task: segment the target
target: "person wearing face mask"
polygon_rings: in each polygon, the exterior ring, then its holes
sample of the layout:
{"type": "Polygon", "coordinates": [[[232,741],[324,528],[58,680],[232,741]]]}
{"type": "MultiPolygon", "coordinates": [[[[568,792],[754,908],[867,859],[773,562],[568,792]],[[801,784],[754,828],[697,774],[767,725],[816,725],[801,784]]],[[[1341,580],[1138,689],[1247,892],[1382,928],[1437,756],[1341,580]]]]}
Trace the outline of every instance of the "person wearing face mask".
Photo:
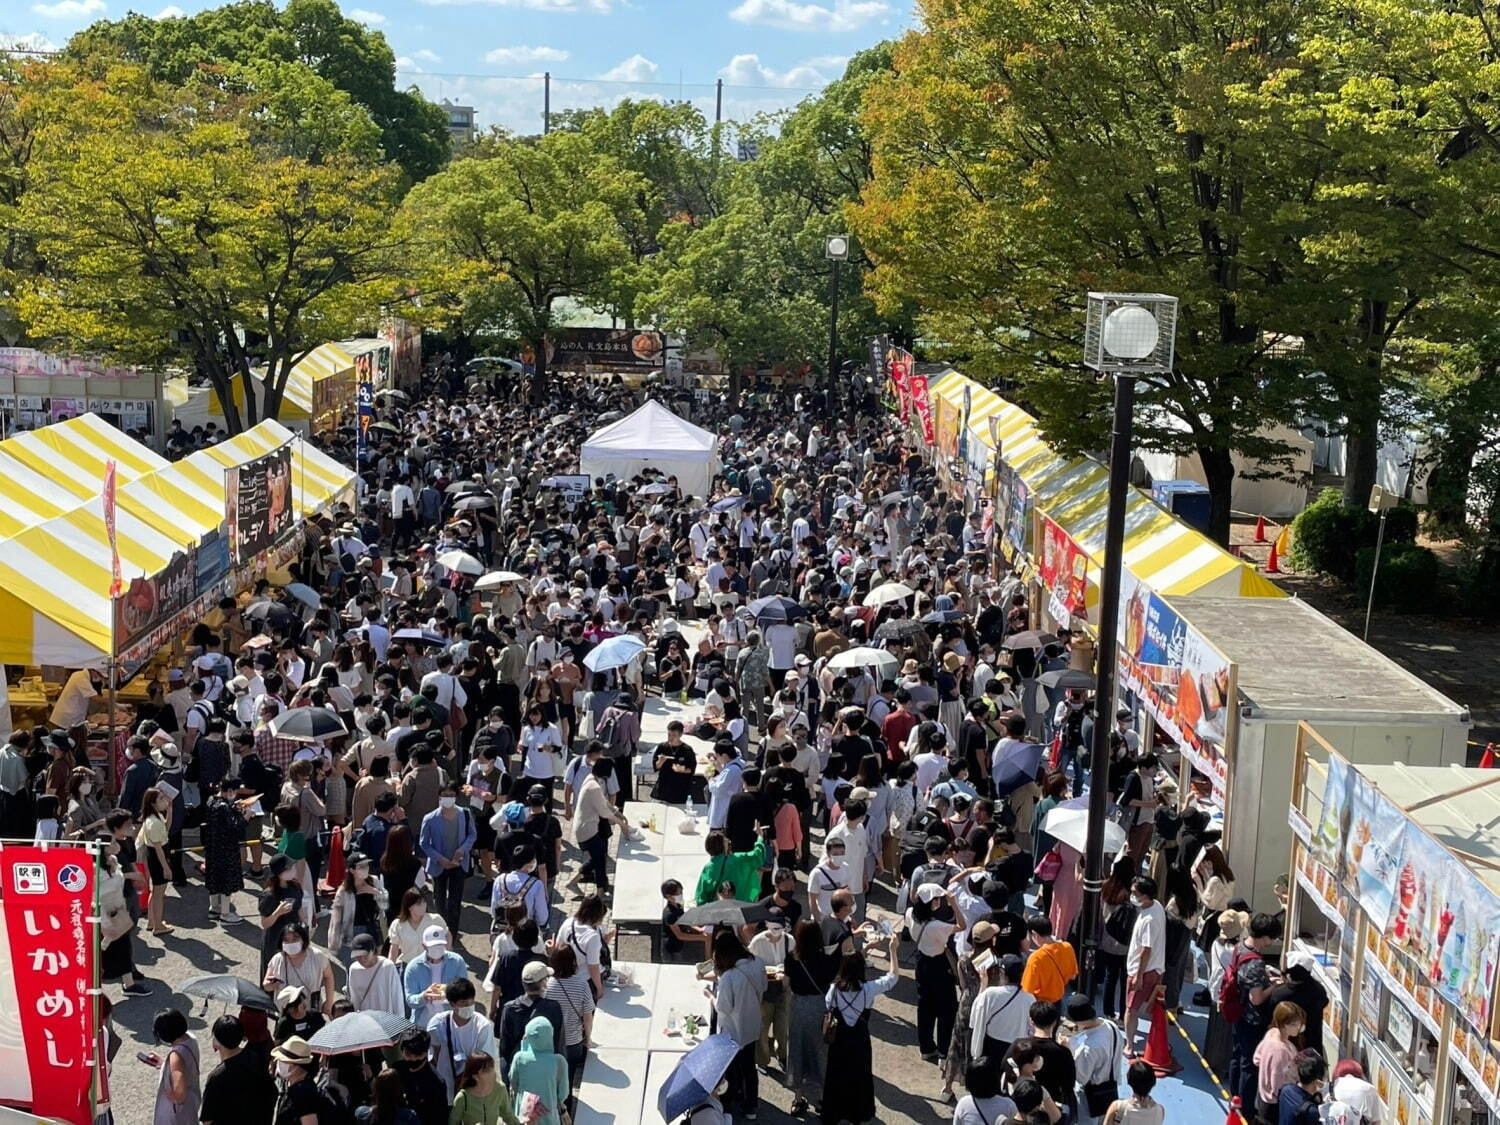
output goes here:
{"type": "Polygon", "coordinates": [[[432,1039],[427,1031],[419,1027],[407,1031],[400,1041],[401,1063],[397,1069],[401,1077],[406,1104],[414,1113],[420,1125],[447,1125],[449,1108],[448,1090],[431,1065],[432,1039]]]}
{"type": "Polygon", "coordinates": [[[493,816],[504,804],[512,789],[512,780],[506,765],[514,744],[514,737],[505,725],[499,708],[494,708],[487,723],[476,735],[473,746],[475,756],[467,768],[463,793],[474,812],[477,822],[474,849],[478,862],[478,873],[486,880],[492,880],[496,874],[495,855],[496,832],[490,822],[493,816]],[[501,752],[496,745],[501,738],[510,740],[511,749],[501,752]]]}
{"type": "Polygon", "coordinates": [[[541,1108],[540,1115],[529,1118],[529,1125],[560,1125],[570,1090],[567,1061],[555,1048],[555,1036],[551,1021],[538,1014],[527,1023],[522,1041],[510,1063],[509,1082],[517,1105],[523,1105],[527,1094],[535,1094],[541,1108]]]}
{"type": "Polygon", "coordinates": [[[271,958],[262,983],[266,991],[275,996],[285,985],[299,986],[306,991],[310,1007],[321,1009],[325,1018],[331,1017],[335,993],[333,973],[328,955],[312,945],[307,927],[298,920],[288,924],[282,931],[279,951],[271,958]]]}
{"type": "Polygon", "coordinates": [[[405,1019],[406,1013],[405,997],[400,971],[390,959],[379,954],[375,937],[367,933],[355,936],[351,945],[351,959],[347,969],[346,992],[355,1011],[383,1011],[405,1019]]]}
{"type": "Polygon", "coordinates": [[[243,921],[234,908],[233,896],[243,888],[241,848],[248,831],[244,809],[255,802],[255,797],[240,798],[241,781],[238,777],[228,776],[220,780],[218,793],[208,802],[202,829],[205,885],[210,897],[209,920],[218,920],[227,925],[237,924],[243,921]]]}
{"type": "Polygon", "coordinates": [[[423,955],[410,961],[406,967],[403,983],[411,1019],[420,1028],[424,1028],[438,1013],[447,1009],[445,985],[467,976],[467,966],[462,956],[449,950],[448,943],[449,931],[441,926],[431,925],[422,933],[423,955]]]}
{"type": "Polygon", "coordinates": [[[262,1058],[254,1052],[245,1050],[246,1036],[241,1022],[232,1015],[222,1015],[212,1024],[210,1047],[218,1062],[204,1083],[199,1119],[202,1125],[225,1125],[245,1121],[259,1122],[272,1120],[278,1093],[275,1082],[262,1064],[262,1058]]]}
{"type": "Polygon", "coordinates": [[[835,838],[826,842],[824,859],[809,874],[808,888],[810,917],[816,921],[830,916],[832,912],[831,902],[833,894],[849,888],[849,877],[846,865],[846,847],[841,839],[835,838]]]}
{"type": "Polygon", "coordinates": [[[190,1125],[198,1121],[201,1096],[199,1081],[200,1064],[197,1043],[189,1031],[186,1016],[176,1009],[166,1008],[156,1014],[152,1027],[157,1042],[168,1046],[165,1057],[155,1051],[143,1056],[143,1061],[160,1071],[152,1125],[190,1125]]]}
{"type": "Polygon", "coordinates": [[[768,1067],[773,1056],[784,1073],[787,1068],[791,996],[786,984],[786,965],[790,942],[786,927],[787,919],[780,909],[773,906],[768,911],[764,930],[753,937],[748,946],[749,953],[765,967],[767,975],[766,988],[761,1000],[761,1033],[757,1042],[756,1061],[761,1068],[768,1067]]]}
{"type": "Polygon", "coordinates": [[[388,903],[388,897],[382,880],[373,874],[370,858],[356,851],[348,856],[345,878],[334,895],[328,933],[328,947],[344,952],[356,936],[367,935],[373,937],[381,932],[383,920],[388,903]]]}
{"type": "Polygon", "coordinates": [[[137,979],[137,970],[133,958],[133,935],[135,924],[126,899],[136,894],[133,883],[129,881],[120,859],[120,843],[109,830],[99,834],[100,862],[98,877],[98,893],[101,918],[101,940],[100,969],[102,980],[119,979],[127,996],[149,995],[151,990],[143,981],[137,979]]]}
{"type": "Polygon", "coordinates": [[[78,768],[71,771],[67,787],[68,801],[65,817],[64,831],[67,839],[81,839],[90,838],[105,825],[105,815],[107,810],[94,794],[97,788],[96,777],[91,769],[78,768]]]}
{"type": "Polygon", "coordinates": [[[1166,964],[1166,916],[1162,904],[1156,900],[1157,888],[1155,880],[1147,876],[1135,878],[1131,886],[1131,901],[1137,912],[1126,955],[1127,993],[1124,1029],[1127,1055],[1134,1055],[1135,1032],[1141,1013],[1153,1000],[1164,975],[1166,964]]]}
{"type": "Polygon", "coordinates": [[[169,819],[171,815],[172,799],[153,786],[146,791],[141,802],[145,813],[136,841],[138,850],[145,857],[151,885],[147,914],[148,928],[151,933],[161,936],[172,933],[174,928],[164,922],[165,893],[170,867],[166,851],[170,834],[169,819]]]}
{"type": "Polygon", "coordinates": [[[316,1034],[328,1022],[323,1015],[309,1006],[307,989],[299,985],[288,985],[277,993],[275,999],[281,1014],[276,1023],[273,1032],[273,1040],[282,1042],[294,1036],[309,1038],[316,1034]]]}
{"type": "Polygon", "coordinates": [[[272,1050],[272,1057],[279,1088],[272,1125],[320,1125],[322,1102],[312,1078],[316,1070],[316,1059],[305,1038],[293,1036],[272,1050]]]}
{"type": "Polygon", "coordinates": [[[435,1016],[426,1027],[432,1041],[432,1066],[444,1084],[450,1103],[457,1089],[468,1057],[476,1053],[482,1053],[498,1061],[498,1051],[492,1022],[475,1009],[476,989],[469,979],[461,978],[445,985],[445,997],[450,1009],[435,1016]]]}
{"type": "Polygon", "coordinates": [[[439,789],[438,807],[422,819],[419,840],[437,911],[442,915],[450,931],[458,932],[462,903],[463,889],[476,836],[475,818],[469,810],[457,807],[457,786],[445,784],[439,789]]]}

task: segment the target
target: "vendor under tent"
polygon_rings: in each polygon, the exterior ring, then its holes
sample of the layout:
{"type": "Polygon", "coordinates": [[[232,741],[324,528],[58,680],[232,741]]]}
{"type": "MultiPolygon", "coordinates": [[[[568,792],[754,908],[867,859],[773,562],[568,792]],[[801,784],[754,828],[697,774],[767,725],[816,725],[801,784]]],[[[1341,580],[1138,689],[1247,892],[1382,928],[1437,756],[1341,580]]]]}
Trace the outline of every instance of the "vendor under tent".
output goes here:
{"type": "Polygon", "coordinates": [[[685,495],[708,496],[714,476],[721,470],[717,436],[684,420],[655,400],[650,400],[628,416],[597,431],[584,442],[580,451],[580,471],[596,479],[611,474],[627,481],[649,468],[676,477],[685,495]]]}

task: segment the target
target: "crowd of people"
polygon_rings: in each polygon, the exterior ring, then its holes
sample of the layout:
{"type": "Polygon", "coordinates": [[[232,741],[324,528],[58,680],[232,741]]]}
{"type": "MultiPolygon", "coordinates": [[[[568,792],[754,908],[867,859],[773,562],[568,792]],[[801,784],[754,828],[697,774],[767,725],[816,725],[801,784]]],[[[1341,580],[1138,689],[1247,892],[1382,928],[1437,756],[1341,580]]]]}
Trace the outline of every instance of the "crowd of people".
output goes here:
{"type": "Polygon", "coordinates": [[[1179,792],[1128,707],[1100,716],[1086,690],[1045,688],[1040,677],[1073,666],[1072,636],[1041,632],[1021,584],[997,565],[987,513],[954,496],[889,415],[871,407],[831,420],[812,394],[693,405],[695,420],[720,434],[723,469],[708,497],[685,496],[668,473],[595,480],[581,496],[542,483],[577,464],[577,445],[598,420],[637,401],[624,386],[557,379],[543,409],[495,379],[474,386],[442,367],[414,398],[387,396],[365,443],[343,434],[328,447],[360,471],[359,502],[310,524],[287,586],[264,581],[193,629],[139,711],[116,796],[82,758],[80,724],[102,685],[92,672],[70,679],[47,732],[17,732],[0,751],[0,814],[10,835],[102,840],[103,975],[131,997],[150,993],[134,960],[138,941],[173,942],[171,885],[202,878],[214,924],[260,926],[259,983],[276,1010],[247,1005],[214,1021],[202,1048],[177,1008],[156,1016],[157,1123],[559,1125],[574,1114],[597,1002],[611,985],[611,840],[632,830],[622,811],[644,758],[655,801],[706,807],[705,864],[695,887],[663,883],[660,959],[699,964],[717,1026],[740,1050],[691,1122],[756,1121],[763,1080],[785,1085],[794,1114],[850,1124],[883,1119],[872,1035],[905,1035],[879,1016],[879,999],[908,975],[915,983],[914,1062],[932,1067],[954,1123],[1161,1125],[1142,1020],[1195,1003],[1210,1009],[1206,1056],[1256,1118],[1277,1125],[1380,1120],[1357,1063],[1323,1060],[1323,989],[1295,957],[1278,973],[1282,907],[1256,912],[1236,894],[1205,788],[1179,792]],[[1082,935],[1082,844],[1052,814],[1081,808],[1095,723],[1111,723],[1110,809],[1126,840],[1105,881],[1098,932],[1082,935]],[[388,1047],[324,1055],[318,1032],[361,1011],[410,1021],[388,1047]],[[640,640],[640,655],[604,673],[586,667],[589,652],[619,636],[640,640]],[[663,741],[643,741],[640,713],[651,695],[680,705],[663,741]],[[328,734],[283,735],[286,712],[326,711],[328,734]],[[690,911],[725,901],[750,904],[738,920],[696,924],[690,911]],[[484,932],[489,963],[472,966],[460,939],[484,932]],[[1079,953],[1098,946],[1087,992],[1079,953]],[[687,739],[712,744],[706,765],[687,739]]]}

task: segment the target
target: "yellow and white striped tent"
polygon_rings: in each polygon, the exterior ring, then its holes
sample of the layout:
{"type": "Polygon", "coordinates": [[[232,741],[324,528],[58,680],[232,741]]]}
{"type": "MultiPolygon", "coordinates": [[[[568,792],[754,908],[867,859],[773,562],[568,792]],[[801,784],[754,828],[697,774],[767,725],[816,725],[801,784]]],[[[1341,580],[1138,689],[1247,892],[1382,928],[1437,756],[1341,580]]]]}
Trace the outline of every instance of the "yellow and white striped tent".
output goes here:
{"type": "MultiPolygon", "coordinates": [[[[1002,458],[1031,489],[1034,506],[1061,527],[1090,558],[1088,601],[1092,606],[1098,599],[1099,569],[1103,560],[1109,474],[1103,466],[1087,458],[1067,459],[1046,444],[1032,415],[952,369],[933,380],[929,392],[961,411],[966,387],[970,395],[969,440],[993,452],[990,419],[995,417],[1002,458]]],[[[1142,491],[1132,488],[1126,505],[1125,565],[1137,580],[1164,596],[1198,593],[1253,597],[1285,597],[1285,593],[1250,564],[1234,556],[1206,536],[1168,512],[1142,491]]]]}
{"type": "MultiPolygon", "coordinates": [[[[323,379],[348,375],[352,379],[354,357],[337,343],[326,343],[314,349],[294,366],[287,379],[280,416],[287,421],[308,421],[312,419],[314,395],[313,384],[323,379]]],[[[216,395],[211,395],[209,403],[210,414],[222,417],[222,406],[216,395]]],[[[244,404],[243,387],[237,379],[234,383],[235,396],[242,409],[244,404]]],[[[263,377],[257,373],[257,381],[263,377]]]]}
{"type": "MultiPolygon", "coordinates": [[[[85,427],[64,423],[24,436],[38,439],[26,455],[49,449],[76,499],[65,511],[30,521],[0,541],[0,663],[100,666],[110,661],[112,640],[111,563],[103,512],[102,486],[105,458],[97,460],[97,476],[91,480],[81,467],[93,464],[110,427],[90,414],[72,421],[85,427]]],[[[167,463],[120,433],[118,439],[135,448],[114,450],[137,458],[132,467],[117,461],[116,539],[124,580],[162,573],[175,554],[196,545],[224,519],[224,468],[252,460],[293,439],[292,433],[275,421],[265,424],[175,464],[167,463]],[[143,462],[155,467],[147,473],[135,471],[143,462]]],[[[293,446],[294,503],[299,516],[305,518],[352,494],[354,474],[303,442],[293,446]]],[[[13,452],[0,443],[0,458],[13,452]]]]}

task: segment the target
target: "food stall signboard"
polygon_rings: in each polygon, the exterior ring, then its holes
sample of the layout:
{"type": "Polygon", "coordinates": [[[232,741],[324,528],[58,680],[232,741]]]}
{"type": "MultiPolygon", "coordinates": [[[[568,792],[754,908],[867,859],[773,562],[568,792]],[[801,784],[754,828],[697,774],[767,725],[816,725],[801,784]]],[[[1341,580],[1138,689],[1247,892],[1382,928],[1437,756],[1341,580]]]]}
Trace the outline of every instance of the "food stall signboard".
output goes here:
{"type": "Polygon", "coordinates": [[[1057,601],[1071,615],[1084,616],[1086,611],[1087,557],[1061,527],[1050,519],[1043,519],[1042,559],[1039,569],[1043,580],[1057,601]]]}
{"type": "Polygon", "coordinates": [[[665,336],[659,332],[596,328],[565,328],[555,337],[551,345],[553,362],[560,367],[582,367],[587,364],[608,369],[629,370],[654,370],[662,367],[666,352],[665,336]]]}
{"type": "Polygon", "coordinates": [[[231,560],[235,566],[242,566],[274,545],[291,530],[293,523],[291,476],[292,446],[288,443],[253,461],[226,469],[226,521],[231,560]]]}
{"type": "Polygon", "coordinates": [[[1122,567],[1119,667],[1125,685],[1143,700],[1159,724],[1168,730],[1194,768],[1210,779],[1215,796],[1223,803],[1227,793],[1227,765],[1225,750],[1233,665],[1159,596],[1122,567]]]}
{"type": "Polygon", "coordinates": [[[98,1037],[95,962],[99,945],[99,912],[96,906],[96,858],[92,847],[40,847],[4,844],[0,846],[0,879],[6,935],[0,949],[1,968],[15,993],[17,1036],[5,1044],[5,1056],[19,1064],[0,1067],[0,1101],[28,1106],[36,1116],[82,1125],[94,1122],[92,1097],[98,1037]]]}
{"type": "Polygon", "coordinates": [[[123,653],[131,650],[139,641],[161,627],[171,625],[176,617],[193,602],[197,594],[197,566],[195,549],[174,554],[164,570],[155,575],[130,579],[122,596],[114,599],[116,650],[123,653]]]}

